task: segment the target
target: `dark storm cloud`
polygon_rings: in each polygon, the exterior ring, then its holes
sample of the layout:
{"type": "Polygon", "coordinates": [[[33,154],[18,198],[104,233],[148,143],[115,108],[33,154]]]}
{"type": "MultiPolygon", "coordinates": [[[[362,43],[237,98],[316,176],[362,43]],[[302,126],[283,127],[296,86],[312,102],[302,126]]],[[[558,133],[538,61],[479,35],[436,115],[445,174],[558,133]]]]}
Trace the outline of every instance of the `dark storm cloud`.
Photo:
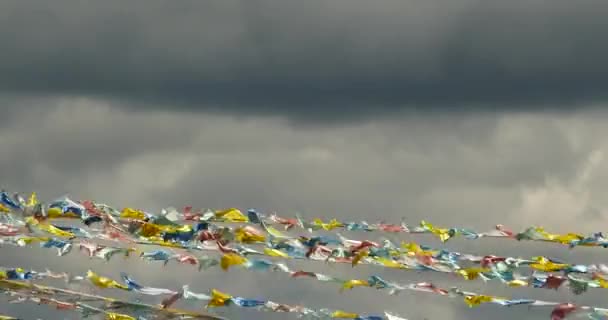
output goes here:
{"type": "Polygon", "coordinates": [[[380,116],[402,111],[447,111],[537,108],[571,108],[577,105],[605,99],[608,76],[608,45],[603,39],[604,30],[608,29],[608,3],[604,1],[447,1],[339,1],[330,3],[312,0],[303,2],[254,1],[174,2],[35,2],[11,1],[0,4],[0,42],[3,48],[0,63],[0,87],[5,92],[27,94],[95,95],[129,100],[135,106],[176,104],[185,109],[249,114],[274,114],[319,120],[380,116]]]}

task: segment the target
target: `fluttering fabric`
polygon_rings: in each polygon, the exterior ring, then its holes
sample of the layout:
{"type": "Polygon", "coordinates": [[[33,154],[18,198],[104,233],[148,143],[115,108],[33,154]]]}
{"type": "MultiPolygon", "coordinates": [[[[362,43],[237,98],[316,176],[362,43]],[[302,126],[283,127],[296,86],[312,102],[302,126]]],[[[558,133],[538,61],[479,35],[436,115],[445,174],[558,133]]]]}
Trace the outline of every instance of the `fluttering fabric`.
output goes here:
{"type": "MultiPolygon", "coordinates": [[[[454,227],[438,227],[424,220],[418,225],[409,225],[405,223],[395,224],[340,221],[334,218],[327,221],[316,218],[309,221],[303,220],[299,214],[292,218],[279,217],[275,214],[267,215],[252,209],[247,210],[245,214],[237,208],[232,208],[217,210],[200,210],[196,211],[187,206],[181,213],[172,208],[164,209],[159,216],[140,210],[128,207],[121,210],[117,210],[107,205],[88,200],[80,202],[75,202],[65,196],[46,205],[41,205],[37,200],[35,193],[27,200],[18,194],[10,195],[4,191],[0,193],[0,213],[15,212],[30,214],[43,218],[55,219],[60,218],[77,218],[86,222],[101,221],[105,214],[115,218],[123,218],[144,221],[155,221],[164,220],[168,222],[180,221],[238,223],[247,223],[273,225],[282,225],[286,229],[290,229],[296,226],[309,231],[323,230],[328,231],[339,230],[423,234],[432,234],[444,242],[459,235],[469,239],[479,239],[487,237],[535,241],[552,242],[574,247],[579,245],[608,247],[608,239],[600,232],[585,236],[577,233],[553,234],[546,231],[541,227],[530,227],[519,233],[513,231],[500,224],[490,231],[480,232],[466,228],[454,227]]],[[[161,231],[171,232],[171,229],[161,231]]]]}
{"type": "MultiPolygon", "coordinates": [[[[77,250],[90,258],[109,260],[118,257],[137,257],[149,261],[172,262],[195,266],[200,271],[219,266],[224,272],[238,266],[244,270],[282,272],[294,279],[303,277],[337,285],[341,292],[363,287],[382,289],[393,295],[405,290],[430,292],[451,297],[461,297],[469,308],[488,303],[504,306],[525,305],[551,307],[550,319],[562,319],[575,312],[582,313],[591,319],[605,319],[608,313],[600,308],[528,299],[510,299],[461,291],[455,288],[443,289],[429,283],[397,284],[373,275],[359,279],[343,279],[329,275],[290,268],[284,262],[303,260],[323,261],[327,263],[346,263],[355,267],[362,264],[405,270],[426,271],[453,274],[465,280],[498,281],[510,287],[530,287],[554,290],[567,286],[575,295],[586,292],[591,288],[608,289],[608,267],[602,264],[593,265],[573,264],[543,256],[524,258],[493,256],[479,256],[434,248],[413,242],[396,244],[386,239],[379,243],[369,240],[358,241],[342,237],[339,230],[420,234],[431,234],[444,242],[459,235],[472,240],[486,237],[558,243],[569,246],[595,246],[608,247],[608,240],[599,232],[586,237],[576,233],[552,234],[539,227],[531,227],[518,234],[500,225],[488,232],[479,232],[464,228],[445,228],[423,221],[418,225],[357,222],[346,222],[335,219],[323,220],[316,218],[306,222],[298,215],[293,218],[265,215],[255,210],[242,211],[236,208],[217,210],[195,210],[189,206],[180,211],[170,208],[156,214],[129,207],[119,210],[95,201],[76,201],[63,197],[46,204],[40,203],[35,193],[26,199],[20,195],[0,191],[0,243],[24,247],[37,243],[41,248],[54,249],[60,257],[77,250]],[[281,225],[285,231],[299,228],[310,232],[299,236],[292,236],[279,229],[281,225]],[[84,227],[64,223],[80,219],[84,227]],[[200,255],[204,251],[214,252],[217,256],[200,255]],[[323,235],[309,234],[323,230],[323,235]],[[113,245],[100,244],[109,240],[113,245]]],[[[126,274],[121,274],[121,282],[89,270],[86,275],[73,278],[64,273],[26,271],[20,268],[0,270],[0,281],[32,281],[46,277],[63,278],[67,281],[87,281],[96,288],[121,290],[144,295],[163,296],[161,307],[166,309],[181,299],[203,300],[208,307],[233,306],[285,312],[286,306],[271,301],[236,297],[211,289],[208,294],[190,292],[188,285],[178,290],[143,286],[126,274]]],[[[401,319],[389,313],[379,316],[358,314],[340,310],[315,310],[299,307],[290,311],[312,319],[401,319]]],[[[125,314],[102,311],[107,319],[137,319],[125,314]]],[[[74,306],[93,314],[95,307],[74,306]]]]}
{"type": "MultiPolygon", "coordinates": [[[[189,285],[185,285],[179,290],[147,287],[137,282],[124,272],[120,275],[125,284],[120,284],[115,280],[100,276],[92,271],[88,271],[86,276],[66,276],[73,281],[88,281],[94,286],[100,289],[118,289],[131,291],[145,295],[169,295],[160,306],[165,309],[169,307],[180,299],[194,300],[202,303],[211,308],[228,306],[233,305],[238,307],[273,312],[294,312],[311,319],[399,319],[389,313],[382,315],[361,315],[347,311],[323,309],[315,310],[301,306],[292,306],[271,301],[239,297],[226,293],[217,289],[208,289],[208,294],[191,292],[189,285]]],[[[577,310],[591,319],[599,319],[608,313],[606,309],[596,307],[549,301],[522,298],[512,299],[464,291],[455,287],[444,289],[427,282],[415,283],[403,285],[388,282],[375,275],[366,280],[332,281],[336,282],[342,282],[342,289],[351,289],[358,286],[382,289],[390,288],[393,294],[405,290],[430,293],[450,298],[462,298],[466,305],[473,307],[488,303],[506,307],[520,306],[549,308],[551,319],[563,319],[569,314],[577,310]]],[[[39,272],[20,268],[19,272],[23,274],[28,273],[30,277],[16,277],[20,282],[26,279],[35,280],[41,279],[58,274],[49,271],[39,272]]],[[[304,276],[311,277],[315,273],[299,271],[295,272],[290,271],[293,277],[304,276]]],[[[0,280],[5,282],[10,280],[0,280]]]]}
{"type": "MultiPolygon", "coordinates": [[[[395,316],[381,315],[360,315],[355,313],[338,310],[324,309],[317,310],[298,305],[290,305],[279,303],[269,300],[252,299],[234,296],[215,289],[210,289],[208,295],[189,291],[189,287],[185,286],[179,292],[158,288],[154,289],[140,285],[127,275],[123,273],[122,277],[126,284],[119,284],[114,280],[100,276],[90,270],[86,277],[93,285],[101,289],[123,289],[132,290],[141,294],[156,295],[161,291],[165,294],[170,294],[170,298],[164,299],[160,307],[154,307],[147,305],[122,302],[100,296],[65,290],[46,286],[42,286],[8,280],[0,280],[0,290],[15,296],[19,296],[23,300],[40,301],[38,295],[42,292],[54,295],[67,295],[73,298],[67,301],[51,300],[47,299],[47,304],[52,301],[58,309],[71,310],[78,310],[89,313],[93,312],[105,314],[106,319],[114,319],[123,320],[136,318],[126,314],[118,313],[101,308],[85,307],[77,301],[83,297],[92,298],[113,303],[110,310],[121,309],[120,303],[124,303],[124,309],[133,309],[133,308],[162,310],[170,318],[188,316],[192,318],[209,319],[218,319],[212,316],[189,314],[177,310],[167,309],[180,298],[196,300],[203,303],[208,308],[235,306],[252,310],[268,312],[283,312],[296,313],[307,319],[349,319],[370,320],[401,319],[395,316]],[[32,291],[37,288],[40,292],[32,291]]],[[[84,281],[84,277],[73,277],[74,281],[84,281]]]]}
{"type": "Polygon", "coordinates": [[[44,248],[57,248],[59,256],[67,254],[73,246],[78,247],[79,251],[90,257],[108,260],[114,256],[127,256],[138,251],[141,258],[152,261],[161,261],[166,264],[170,261],[197,266],[199,270],[219,265],[225,270],[236,265],[246,265],[251,269],[266,269],[277,266],[265,260],[246,257],[258,255],[272,258],[305,259],[350,263],[354,266],[363,263],[404,270],[429,271],[457,274],[468,280],[499,281],[510,287],[530,287],[556,289],[562,285],[567,286],[576,294],[584,293],[588,288],[608,288],[608,267],[601,265],[571,265],[543,257],[534,257],[527,259],[491,256],[476,256],[443,250],[438,250],[412,243],[404,243],[400,248],[390,243],[380,247],[370,241],[358,241],[341,238],[342,247],[324,251],[319,250],[307,256],[294,254],[299,246],[307,250],[307,241],[295,240],[298,245],[290,245],[285,242],[270,244],[276,248],[265,248],[261,252],[244,246],[232,248],[213,242],[194,247],[187,247],[192,252],[180,253],[164,250],[143,251],[133,248],[110,247],[97,244],[89,240],[73,243],[68,241],[49,238],[28,238],[23,237],[11,238],[20,245],[39,241],[44,248]],[[224,254],[220,260],[205,256],[198,256],[193,252],[201,250],[213,251],[224,254]],[[523,275],[517,271],[526,268],[535,272],[529,275],[523,275]],[[466,266],[458,263],[467,262],[480,267],[466,266]],[[562,274],[545,274],[545,272],[561,272],[562,274]],[[347,257],[348,252],[354,252],[351,257],[347,257]]]}
{"type": "MultiPolygon", "coordinates": [[[[9,298],[11,303],[19,303],[30,302],[42,305],[47,305],[58,310],[77,312],[84,318],[96,315],[102,315],[104,319],[133,320],[142,320],[160,317],[164,319],[190,319],[213,320],[221,320],[223,318],[206,313],[167,308],[157,305],[152,305],[135,302],[130,302],[93,294],[30,283],[22,280],[0,280],[0,291],[6,294],[9,298]]],[[[75,281],[79,280],[83,281],[82,277],[74,277],[75,281]]]]}

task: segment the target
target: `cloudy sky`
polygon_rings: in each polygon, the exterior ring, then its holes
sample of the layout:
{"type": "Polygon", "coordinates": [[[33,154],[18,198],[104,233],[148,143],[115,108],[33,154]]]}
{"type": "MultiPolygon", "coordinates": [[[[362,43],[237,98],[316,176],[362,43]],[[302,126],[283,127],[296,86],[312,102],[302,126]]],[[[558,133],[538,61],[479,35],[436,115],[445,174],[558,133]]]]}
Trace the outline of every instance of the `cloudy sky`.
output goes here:
{"type": "MultiPolygon", "coordinates": [[[[557,232],[600,232],[608,221],[608,158],[608,43],[604,39],[608,24],[608,1],[499,1],[452,0],[244,1],[52,1],[18,1],[0,3],[0,185],[10,191],[37,192],[44,201],[66,194],[107,202],[117,207],[132,206],[152,211],[169,206],[258,208],[262,210],[316,217],[418,222],[421,218],[444,225],[489,229],[499,222],[518,230],[528,225],[542,225],[557,232]]],[[[191,284],[192,289],[217,287],[238,295],[270,298],[280,302],[351,310],[364,313],[396,312],[411,320],[520,319],[548,319],[549,311],[487,306],[469,310],[463,303],[417,293],[394,297],[363,289],[339,295],[333,286],[235,270],[228,277],[219,270],[201,274],[179,267],[164,268],[135,261],[90,262],[75,254],[60,259],[48,251],[2,247],[0,251],[14,265],[85,272],[90,266],[114,276],[124,267],[152,285],[191,284]],[[171,277],[158,278],[159,271],[171,271],[171,277]]],[[[308,268],[361,277],[377,272],[400,282],[431,280],[442,286],[458,285],[486,293],[593,304],[608,307],[597,292],[581,296],[537,290],[505,289],[496,284],[464,283],[448,276],[390,272],[374,268],[347,268],[310,264],[308,268]]],[[[454,241],[448,247],[471,253],[523,256],[545,254],[580,263],[608,262],[601,249],[567,249],[527,243],[454,241]]],[[[52,313],[43,307],[0,305],[0,309],[31,319],[77,319],[76,314],[52,313]]],[[[287,317],[229,311],[223,314],[232,319],[282,319],[287,317]]],[[[431,238],[415,238],[420,242],[440,246],[431,238]]]]}

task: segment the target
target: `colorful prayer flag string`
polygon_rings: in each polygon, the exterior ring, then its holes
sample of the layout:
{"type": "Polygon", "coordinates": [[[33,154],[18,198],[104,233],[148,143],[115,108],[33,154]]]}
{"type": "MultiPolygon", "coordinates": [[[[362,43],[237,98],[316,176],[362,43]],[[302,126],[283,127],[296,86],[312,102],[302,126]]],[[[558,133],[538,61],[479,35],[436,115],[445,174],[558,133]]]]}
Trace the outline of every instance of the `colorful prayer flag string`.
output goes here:
{"type": "MultiPolygon", "coordinates": [[[[233,266],[240,266],[248,270],[285,272],[293,278],[304,277],[338,284],[341,291],[362,287],[385,289],[394,294],[402,290],[425,291],[451,297],[460,296],[470,308],[485,303],[507,305],[552,306],[551,319],[557,320],[578,312],[592,319],[608,319],[608,311],[601,308],[528,299],[508,299],[462,291],[456,288],[442,289],[428,283],[399,284],[387,281],[375,275],[365,279],[342,279],[319,273],[290,269],[284,263],[271,261],[277,259],[300,260],[304,259],[337,263],[368,264],[407,270],[430,271],[454,274],[468,280],[497,280],[509,286],[554,289],[567,286],[577,295],[590,288],[608,288],[608,266],[571,264],[541,256],[527,259],[493,256],[478,256],[432,248],[414,243],[402,243],[399,247],[388,240],[378,243],[369,240],[359,241],[348,239],[339,234],[338,230],[422,234],[432,234],[443,242],[460,235],[471,240],[489,237],[558,243],[569,246],[608,246],[608,240],[599,232],[589,236],[574,233],[552,234],[539,227],[531,227],[518,234],[500,225],[487,233],[461,228],[444,228],[422,221],[420,225],[373,223],[314,219],[307,222],[297,215],[293,218],[283,218],[276,215],[265,215],[254,210],[242,211],[236,208],[200,211],[187,207],[181,211],[166,209],[157,215],[133,208],[115,209],[107,205],[91,201],[76,202],[66,197],[42,205],[33,193],[28,199],[0,191],[0,243],[22,246],[39,243],[42,248],[55,248],[59,256],[66,255],[75,248],[93,258],[108,260],[118,255],[156,261],[195,265],[201,270],[217,266],[227,271],[233,266]],[[330,235],[294,237],[275,228],[280,225],[287,231],[297,227],[310,231],[325,231],[330,235]],[[53,220],[77,219],[87,227],[81,227],[53,222],[53,220]],[[213,251],[222,255],[218,258],[194,255],[198,251],[213,251]],[[143,244],[165,248],[151,251],[139,249],[143,244]],[[111,241],[120,245],[103,245],[96,241],[111,241]],[[533,274],[521,275],[518,270],[531,270],[533,274]],[[262,255],[271,259],[254,258],[262,255]]],[[[315,310],[299,307],[291,309],[271,301],[237,297],[211,289],[208,295],[190,292],[187,286],[177,290],[142,286],[125,274],[121,282],[90,271],[84,276],[72,278],[64,274],[42,273],[17,269],[0,270],[0,281],[5,291],[27,300],[24,291],[17,288],[27,281],[44,277],[63,277],[68,281],[87,281],[99,288],[138,292],[145,295],[166,295],[158,310],[148,308],[150,312],[163,312],[179,299],[205,300],[207,307],[234,306],[277,312],[294,312],[311,319],[331,319],[342,318],[366,320],[401,319],[392,315],[369,316],[337,310],[315,310]]],[[[76,309],[94,313],[97,307],[46,297],[37,297],[38,301],[69,308],[71,303],[76,309]]],[[[101,308],[97,310],[109,319],[130,320],[134,317],[101,308]]],[[[44,293],[40,286],[30,294],[44,293]]],[[[125,308],[138,308],[132,304],[124,304],[125,308]]]]}
{"type": "MultiPolygon", "coordinates": [[[[479,239],[487,237],[559,243],[570,247],[581,246],[595,246],[608,247],[608,239],[600,232],[585,236],[576,233],[558,234],[553,234],[546,231],[541,227],[530,227],[521,232],[516,233],[501,225],[497,225],[495,229],[485,232],[480,232],[465,228],[453,227],[448,228],[438,227],[423,220],[419,225],[374,223],[370,224],[364,221],[358,222],[346,222],[332,219],[327,222],[317,218],[310,221],[305,221],[298,215],[294,218],[285,218],[274,215],[265,215],[254,210],[247,210],[247,214],[236,208],[232,208],[219,210],[193,211],[192,207],[187,207],[181,212],[171,208],[163,210],[159,216],[140,210],[127,207],[119,211],[105,204],[88,201],[76,202],[66,197],[58,199],[47,205],[39,203],[35,193],[27,200],[19,194],[10,195],[6,192],[0,192],[0,212],[19,212],[23,214],[52,219],[59,218],[77,218],[88,224],[101,221],[105,219],[125,218],[139,220],[155,220],[160,219],[172,222],[181,221],[268,224],[283,225],[287,230],[297,226],[310,231],[320,230],[331,231],[339,229],[353,231],[378,231],[395,233],[432,234],[443,242],[455,237],[460,236],[470,239],[479,239]]],[[[63,234],[68,237],[69,233],[63,234]]]]}
{"type": "MultiPolygon", "coordinates": [[[[27,297],[43,294],[61,294],[74,297],[87,297],[112,303],[111,307],[85,308],[75,300],[67,302],[60,302],[56,299],[48,300],[47,304],[61,304],[63,310],[79,310],[89,312],[99,311],[106,314],[106,319],[130,320],[135,318],[129,315],[110,312],[110,310],[125,309],[151,309],[157,312],[162,312],[172,317],[183,316],[199,319],[215,320],[220,318],[214,316],[191,312],[173,310],[169,307],[178,300],[183,298],[200,301],[208,308],[235,306],[247,309],[268,312],[295,313],[303,318],[312,320],[339,319],[378,320],[406,320],[391,314],[379,315],[362,315],[355,313],[338,310],[324,309],[315,310],[304,306],[283,304],[268,300],[251,299],[231,295],[215,289],[210,289],[208,295],[189,291],[188,286],[184,286],[178,293],[167,289],[145,287],[137,283],[127,275],[123,274],[124,284],[117,284],[117,281],[97,274],[90,270],[85,277],[95,286],[101,289],[117,289],[130,291],[132,290],[142,294],[159,295],[159,291],[171,295],[162,301],[159,306],[129,303],[99,296],[46,286],[42,286],[13,280],[0,280],[0,288],[11,293],[20,292],[27,297]]],[[[82,275],[73,279],[85,279],[82,275]]]]}
{"type": "MultiPolygon", "coordinates": [[[[205,303],[207,307],[221,307],[233,305],[243,308],[254,308],[261,311],[282,312],[289,312],[298,313],[308,319],[329,319],[344,318],[366,320],[397,319],[388,316],[364,315],[337,310],[320,309],[316,310],[300,306],[292,306],[278,303],[268,300],[253,299],[233,296],[215,289],[209,290],[209,294],[196,293],[189,290],[189,286],[183,286],[181,290],[175,290],[147,287],[137,282],[126,274],[122,273],[123,285],[117,281],[100,275],[92,271],[88,271],[86,276],[73,277],[72,279],[79,281],[87,280],[93,285],[101,289],[116,289],[136,292],[146,295],[169,295],[161,304],[160,308],[167,308],[180,299],[190,299],[205,303]]],[[[382,288],[392,288],[395,293],[404,290],[430,293],[450,298],[462,298],[465,304],[470,307],[474,307],[487,303],[494,304],[505,307],[510,307],[518,305],[532,307],[552,307],[551,319],[562,319],[567,315],[576,311],[593,319],[608,316],[608,309],[574,304],[530,299],[511,299],[465,291],[455,288],[444,289],[427,282],[402,285],[387,282],[378,277],[370,277],[370,280],[349,280],[342,285],[345,290],[360,286],[382,288]]],[[[31,276],[27,279],[19,279],[19,281],[38,279],[44,278],[49,272],[43,273],[32,271],[20,271],[31,276]]],[[[5,282],[16,281],[14,280],[0,280],[5,282]]]]}

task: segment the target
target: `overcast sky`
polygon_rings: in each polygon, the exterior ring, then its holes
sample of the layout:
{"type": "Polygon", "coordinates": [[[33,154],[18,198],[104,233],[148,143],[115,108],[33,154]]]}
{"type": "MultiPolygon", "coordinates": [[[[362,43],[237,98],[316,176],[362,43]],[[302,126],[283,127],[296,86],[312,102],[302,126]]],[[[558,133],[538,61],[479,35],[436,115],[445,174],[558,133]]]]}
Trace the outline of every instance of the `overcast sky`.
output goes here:
{"type": "MultiPolygon", "coordinates": [[[[9,191],[36,192],[46,201],[67,193],[78,199],[95,199],[120,207],[131,206],[153,211],[169,206],[257,208],[289,215],[299,212],[308,217],[419,222],[423,218],[441,225],[490,229],[499,222],[519,229],[533,224],[558,232],[601,232],[608,221],[608,139],[608,41],[608,4],[605,0],[499,1],[450,0],[247,1],[19,1],[0,2],[0,185],[9,191]]],[[[240,295],[375,314],[391,310],[411,320],[520,319],[548,319],[551,312],[489,306],[469,310],[464,303],[422,294],[405,294],[394,298],[368,288],[342,294],[330,285],[244,271],[197,273],[184,266],[168,267],[172,277],[159,278],[160,265],[117,260],[107,265],[82,259],[77,253],[59,259],[50,250],[2,248],[0,256],[11,257],[10,265],[84,272],[91,266],[115,277],[123,266],[151,285],[175,286],[190,282],[192,289],[216,287],[240,295]]],[[[465,283],[448,276],[384,271],[377,268],[329,268],[322,264],[306,264],[311,269],[362,278],[376,272],[401,282],[431,280],[442,286],[461,285],[484,293],[586,303],[608,307],[597,290],[578,297],[566,292],[506,289],[497,284],[465,283]]],[[[578,248],[573,251],[552,246],[489,241],[451,242],[448,247],[470,253],[524,256],[545,254],[580,263],[608,263],[601,248],[578,248]]],[[[77,319],[76,314],[50,313],[45,307],[0,305],[1,309],[27,318],[77,319]]],[[[230,311],[224,314],[231,319],[282,319],[286,317],[230,311]]],[[[431,238],[416,238],[421,242],[440,246],[431,238]]],[[[351,235],[379,240],[379,235],[351,235]]]]}

